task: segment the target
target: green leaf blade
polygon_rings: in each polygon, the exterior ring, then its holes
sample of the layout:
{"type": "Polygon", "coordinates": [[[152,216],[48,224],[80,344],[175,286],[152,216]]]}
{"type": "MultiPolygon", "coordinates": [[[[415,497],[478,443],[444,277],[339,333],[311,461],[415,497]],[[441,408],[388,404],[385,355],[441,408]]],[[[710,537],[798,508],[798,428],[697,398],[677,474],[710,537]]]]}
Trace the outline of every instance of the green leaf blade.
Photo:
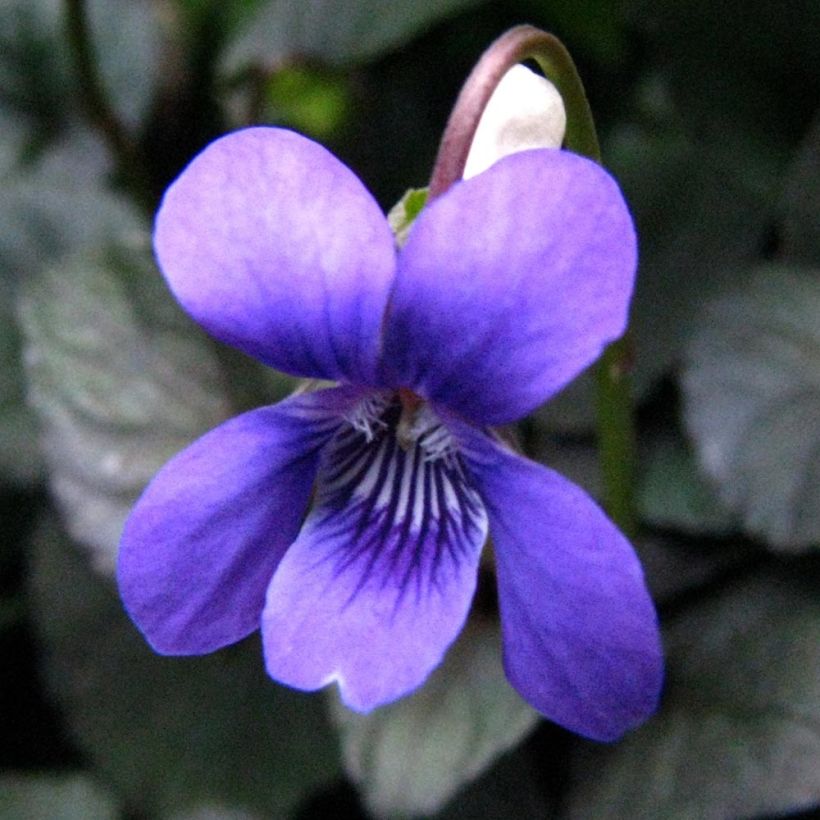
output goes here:
{"type": "Polygon", "coordinates": [[[667,631],[668,679],[661,713],[644,727],[613,749],[586,747],[576,760],[576,781],[570,796],[569,818],[605,817],[611,820],[663,817],[672,820],[768,816],[809,808],[820,801],[820,608],[816,594],[817,566],[806,565],[807,572],[767,570],[730,585],[720,596],[679,617],[667,631]]]}
{"type": "Polygon", "coordinates": [[[111,784],[122,801],[133,813],[149,817],[197,816],[194,810],[209,805],[236,807],[268,817],[287,817],[307,795],[338,777],[338,752],[320,698],[285,689],[266,677],[259,640],[253,639],[203,658],[172,658],[155,655],[127,617],[110,582],[92,573],[86,560],[48,519],[34,536],[32,590],[35,623],[45,652],[46,680],[67,720],[68,728],[100,778],[111,784]]]}
{"type": "Polygon", "coordinates": [[[820,470],[817,455],[820,450],[820,301],[820,274],[813,270],[771,266],[761,268],[747,286],[708,304],[690,344],[683,379],[686,424],[704,469],[715,482],[726,505],[739,514],[748,532],[764,539],[774,550],[799,551],[820,544],[820,470]]]}
{"type": "Polygon", "coordinates": [[[539,719],[537,713],[523,701],[507,682],[501,663],[501,641],[499,625],[474,618],[423,687],[406,698],[366,715],[355,714],[334,701],[333,713],[340,732],[345,766],[350,777],[359,787],[368,808],[378,817],[408,817],[430,814],[439,810],[464,786],[482,773],[503,753],[522,740],[539,719]]]}
{"type": "Polygon", "coordinates": [[[149,255],[147,240],[137,231],[136,246],[105,250],[83,250],[32,278],[23,292],[20,312],[26,339],[29,397],[41,420],[43,449],[50,469],[51,487],[65,515],[71,536],[90,547],[101,572],[113,573],[122,525],[136,498],[162,464],[196,437],[231,415],[218,364],[207,339],[175,305],[149,255]]]}

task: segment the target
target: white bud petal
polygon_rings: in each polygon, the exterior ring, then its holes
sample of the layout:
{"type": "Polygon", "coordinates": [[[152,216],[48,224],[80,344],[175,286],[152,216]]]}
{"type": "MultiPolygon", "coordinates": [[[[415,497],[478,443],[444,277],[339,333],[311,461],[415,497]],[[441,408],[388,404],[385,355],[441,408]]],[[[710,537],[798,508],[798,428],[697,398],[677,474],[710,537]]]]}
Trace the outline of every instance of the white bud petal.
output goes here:
{"type": "Polygon", "coordinates": [[[464,172],[464,179],[477,175],[505,156],[524,150],[535,148],[561,148],[566,128],[566,114],[561,96],[552,83],[519,63],[512,67],[501,80],[492,95],[483,113],[470,149],[464,172]]]}

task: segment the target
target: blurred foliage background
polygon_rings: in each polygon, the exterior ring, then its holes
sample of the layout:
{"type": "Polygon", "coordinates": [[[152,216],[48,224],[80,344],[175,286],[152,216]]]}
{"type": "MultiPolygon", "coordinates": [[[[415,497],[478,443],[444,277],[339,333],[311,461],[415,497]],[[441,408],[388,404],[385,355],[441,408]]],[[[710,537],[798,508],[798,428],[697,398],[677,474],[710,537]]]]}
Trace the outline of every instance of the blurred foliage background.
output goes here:
{"type": "MultiPolygon", "coordinates": [[[[0,2],[0,610],[0,818],[318,818],[428,816],[447,818],[757,818],[810,815],[820,804],[820,279],[820,4],[814,0],[688,0],[14,0],[0,2]],[[112,578],[119,530],[131,504],[157,467],[194,437],[235,412],[285,396],[291,383],[207,339],[177,308],[152,263],[150,218],[164,189],[196,151],[222,132],[256,122],[290,126],[325,144],[360,175],[386,210],[411,186],[425,185],[441,132],[460,85],[484,48],[506,28],[525,21],[561,36],[579,66],[602,137],[605,163],[619,179],[638,223],[642,258],[633,315],[640,457],[637,493],[643,531],[637,543],[664,625],[669,671],[662,709],[647,725],[612,747],[590,744],[536,718],[503,681],[496,624],[476,619],[422,692],[364,719],[348,714],[329,696],[292,693],[264,678],[257,636],[206,659],[155,657],[121,611],[112,578]]],[[[597,492],[591,381],[583,376],[520,430],[529,452],[597,492]]]]}

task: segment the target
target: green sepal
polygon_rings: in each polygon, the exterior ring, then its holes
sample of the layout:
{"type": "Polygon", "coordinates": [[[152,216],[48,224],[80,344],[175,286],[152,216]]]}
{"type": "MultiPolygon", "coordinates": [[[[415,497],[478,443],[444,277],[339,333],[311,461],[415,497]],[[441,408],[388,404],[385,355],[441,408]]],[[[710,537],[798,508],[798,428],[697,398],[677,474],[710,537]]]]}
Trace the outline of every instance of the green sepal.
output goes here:
{"type": "Polygon", "coordinates": [[[399,201],[390,210],[387,216],[388,222],[394,234],[397,246],[401,248],[406,242],[411,226],[427,202],[429,189],[425,188],[408,189],[399,201]]]}

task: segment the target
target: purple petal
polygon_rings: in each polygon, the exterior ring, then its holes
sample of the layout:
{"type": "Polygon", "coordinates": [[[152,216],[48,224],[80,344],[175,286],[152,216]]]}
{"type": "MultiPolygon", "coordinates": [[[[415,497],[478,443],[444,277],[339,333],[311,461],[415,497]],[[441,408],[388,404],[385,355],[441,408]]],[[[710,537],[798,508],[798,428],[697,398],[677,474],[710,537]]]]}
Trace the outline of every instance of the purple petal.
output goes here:
{"type": "MultiPolygon", "coordinates": [[[[486,537],[486,518],[479,498],[467,482],[459,460],[437,448],[426,450],[423,437],[406,449],[396,442],[397,406],[386,405],[385,414],[372,427],[347,427],[326,452],[317,506],[279,566],[269,587],[263,619],[263,639],[268,673],[275,679],[298,689],[314,690],[337,681],[343,701],[354,710],[365,711],[398,698],[420,685],[439,662],[464,623],[475,588],[479,553],[486,537]]],[[[431,428],[427,441],[434,441],[441,430],[431,428]]]]}
{"type": "Polygon", "coordinates": [[[126,522],[119,555],[118,577],[121,594],[127,609],[156,651],[168,654],[200,654],[234,642],[258,628],[267,585],[285,550],[297,535],[314,482],[321,446],[331,438],[351,400],[351,391],[340,389],[305,394],[235,417],[205,435],[168,462],[148,486],[126,522]]]}
{"type": "Polygon", "coordinates": [[[184,308],[214,336],[281,370],[298,375],[373,384],[382,316],[394,275],[395,255],[392,235],[380,208],[355,175],[323,147],[290,131],[276,128],[250,128],[218,139],[194,159],[167,192],[156,219],[155,244],[158,260],[173,292],[184,308]]]}
{"type": "Polygon", "coordinates": [[[408,387],[474,421],[487,424],[506,423],[521,417],[559,390],[598,357],[604,346],[624,332],[636,265],[636,242],[632,220],[615,181],[597,164],[568,152],[545,149],[521,152],[504,159],[484,173],[456,185],[421,213],[401,254],[386,325],[385,348],[386,376],[391,383],[408,387]]]}
{"type": "Polygon", "coordinates": [[[627,540],[584,491],[552,471],[517,456],[476,433],[469,434],[466,459],[487,507],[496,554],[505,666],[510,682],[529,703],[549,718],[578,733],[598,740],[611,741],[640,724],[656,709],[662,680],[663,664],[657,620],[636,555],[627,540]]]}

